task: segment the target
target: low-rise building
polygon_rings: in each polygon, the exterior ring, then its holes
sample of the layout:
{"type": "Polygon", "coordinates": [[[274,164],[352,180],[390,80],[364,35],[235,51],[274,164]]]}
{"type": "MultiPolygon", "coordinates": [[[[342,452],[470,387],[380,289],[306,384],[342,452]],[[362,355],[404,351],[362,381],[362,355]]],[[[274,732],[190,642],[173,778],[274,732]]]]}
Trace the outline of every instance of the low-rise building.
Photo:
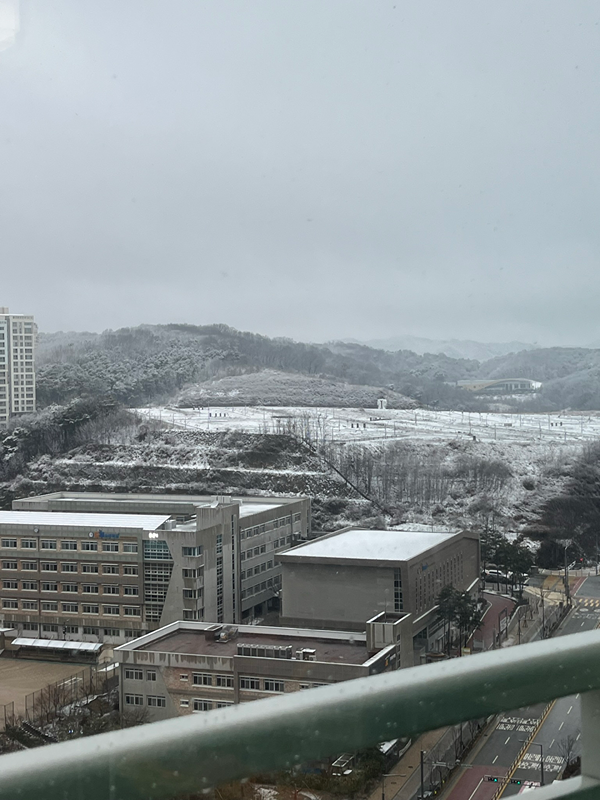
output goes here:
{"type": "Polygon", "coordinates": [[[134,637],[176,620],[215,620],[221,623],[235,623],[264,613],[271,604],[277,604],[281,585],[281,569],[274,555],[307,535],[310,525],[310,504],[307,498],[252,498],[85,494],[58,493],[14,502],[15,510],[0,512],[0,619],[24,635],[120,640],[134,637]]]}
{"type": "Polygon", "coordinates": [[[436,599],[444,586],[451,585],[461,591],[477,591],[480,572],[479,539],[472,533],[421,526],[405,526],[400,530],[369,530],[348,528],[293,547],[277,554],[283,569],[281,621],[283,625],[363,631],[367,619],[382,613],[401,613],[410,615],[413,628],[414,649],[417,653],[424,649],[435,649],[442,634],[442,627],[437,614],[436,599]]]}
{"type": "MultiPolygon", "coordinates": [[[[328,631],[245,625],[235,626],[179,621],[115,648],[114,657],[119,666],[122,709],[146,707],[150,721],[222,707],[290,692],[294,692],[382,672],[401,666],[401,639],[374,649],[374,637],[381,634],[357,634],[346,631],[328,631]]],[[[401,623],[401,615],[394,620],[401,623]]]]}

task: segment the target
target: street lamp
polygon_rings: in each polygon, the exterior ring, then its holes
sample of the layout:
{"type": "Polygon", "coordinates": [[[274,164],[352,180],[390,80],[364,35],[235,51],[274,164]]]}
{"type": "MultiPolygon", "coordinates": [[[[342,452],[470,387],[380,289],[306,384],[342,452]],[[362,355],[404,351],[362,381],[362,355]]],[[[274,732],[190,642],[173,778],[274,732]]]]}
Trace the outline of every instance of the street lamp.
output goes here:
{"type": "Polygon", "coordinates": [[[383,774],[382,777],[382,783],[381,800],[385,800],[385,782],[386,778],[390,777],[394,777],[398,778],[399,777],[398,773],[389,773],[387,774],[383,774]]]}

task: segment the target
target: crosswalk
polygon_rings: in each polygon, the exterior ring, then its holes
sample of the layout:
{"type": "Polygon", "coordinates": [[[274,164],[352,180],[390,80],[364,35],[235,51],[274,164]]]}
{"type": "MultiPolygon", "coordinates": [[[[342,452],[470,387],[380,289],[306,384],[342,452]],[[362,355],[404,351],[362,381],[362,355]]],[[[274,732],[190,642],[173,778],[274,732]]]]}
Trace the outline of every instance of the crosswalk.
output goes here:
{"type": "Polygon", "coordinates": [[[578,608],[600,608],[600,598],[575,598],[575,602],[578,608]]]}

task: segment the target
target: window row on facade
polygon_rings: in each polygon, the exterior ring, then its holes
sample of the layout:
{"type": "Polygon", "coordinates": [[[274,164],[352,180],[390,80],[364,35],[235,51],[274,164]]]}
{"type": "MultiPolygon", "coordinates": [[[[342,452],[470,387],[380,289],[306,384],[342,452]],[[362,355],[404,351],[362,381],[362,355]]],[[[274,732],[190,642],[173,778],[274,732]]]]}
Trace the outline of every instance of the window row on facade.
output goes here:
{"type": "MultiPolygon", "coordinates": [[[[247,539],[267,532],[273,530],[292,524],[292,515],[288,515],[260,525],[252,526],[254,527],[246,528],[240,530],[240,539],[247,539]]],[[[293,522],[301,522],[301,514],[296,512],[293,516],[293,522]]]]}
{"type": "Polygon", "coordinates": [[[240,572],[240,577],[242,581],[253,576],[274,568],[274,561],[271,559],[261,563],[240,572]]]}
{"type": "Polygon", "coordinates": [[[113,575],[138,576],[139,568],[137,564],[101,564],[97,562],[87,563],[75,561],[69,562],[45,561],[36,561],[3,559],[1,565],[3,571],[20,571],[79,573],[113,575]]]}
{"type": "Polygon", "coordinates": [[[24,622],[19,624],[24,632],[38,633],[41,629],[42,633],[56,633],[76,635],[93,636],[98,637],[102,634],[106,637],[115,637],[136,638],[140,636],[140,630],[113,628],[101,628],[97,626],[84,626],[69,624],[45,623],[41,624],[34,622],[24,622]]]}
{"type": "Polygon", "coordinates": [[[243,589],[241,594],[242,600],[269,589],[281,587],[281,575],[276,575],[274,577],[243,589]]]}
{"type": "Polygon", "coordinates": [[[38,549],[38,542],[40,550],[52,550],[94,552],[120,552],[133,554],[138,553],[138,542],[111,542],[82,539],[67,539],[39,538],[25,538],[1,538],[0,543],[3,549],[38,549]]]}
{"type": "Polygon", "coordinates": [[[141,606],[133,606],[108,605],[93,604],[30,600],[11,598],[1,598],[2,609],[8,610],[29,612],[56,613],[60,612],[70,614],[83,614],[113,616],[141,617],[141,606]]]}
{"type": "Polygon", "coordinates": [[[55,592],[78,594],[102,594],[130,596],[135,597],[139,596],[139,586],[121,586],[118,584],[91,584],[63,583],[48,581],[26,580],[2,580],[2,590],[18,591],[16,590],[27,591],[55,592]]]}
{"type": "Polygon", "coordinates": [[[242,551],[241,552],[241,561],[266,553],[269,550],[276,550],[287,545],[291,544],[292,538],[290,534],[289,536],[277,539],[270,543],[263,544],[259,546],[242,551]]]}

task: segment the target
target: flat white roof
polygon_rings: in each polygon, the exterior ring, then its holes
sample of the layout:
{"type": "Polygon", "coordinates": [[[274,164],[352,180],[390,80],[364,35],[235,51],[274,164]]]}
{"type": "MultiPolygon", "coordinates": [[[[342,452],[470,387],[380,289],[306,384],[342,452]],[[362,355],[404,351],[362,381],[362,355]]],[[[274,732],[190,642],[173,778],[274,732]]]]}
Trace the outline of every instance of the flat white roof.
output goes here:
{"type": "Polygon", "coordinates": [[[126,529],[141,529],[145,531],[154,531],[170,519],[170,515],[112,514],[24,511],[0,511],[0,525],[21,525],[31,527],[48,527],[52,528],[73,526],[94,529],[113,529],[117,528],[126,529]]]}
{"type": "Polygon", "coordinates": [[[102,646],[100,643],[81,642],[75,641],[47,639],[37,639],[20,637],[14,639],[12,644],[18,646],[24,646],[36,648],[53,649],[63,649],[79,651],[85,651],[96,652],[100,650],[102,646]]]}
{"type": "Polygon", "coordinates": [[[353,529],[317,539],[278,554],[299,557],[308,557],[337,560],[349,559],[383,561],[402,561],[409,560],[457,535],[456,532],[439,533],[425,530],[417,531],[379,530],[353,529]]]}
{"type": "Polygon", "coordinates": [[[242,500],[239,510],[239,517],[241,518],[266,511],[280,508],[284,505],[280,503],[257,503],[245,502],[242,500]]]}

